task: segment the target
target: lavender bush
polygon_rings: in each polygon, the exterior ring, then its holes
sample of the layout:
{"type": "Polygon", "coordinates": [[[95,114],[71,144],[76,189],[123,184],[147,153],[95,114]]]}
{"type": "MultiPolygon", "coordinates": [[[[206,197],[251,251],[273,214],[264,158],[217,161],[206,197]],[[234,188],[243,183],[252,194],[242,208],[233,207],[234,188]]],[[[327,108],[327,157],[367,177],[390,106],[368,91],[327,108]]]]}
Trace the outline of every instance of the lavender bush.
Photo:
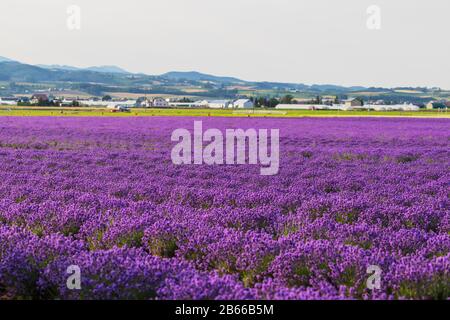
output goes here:
{"type": "Polygon", "coordinates": [[[0,299],[448,299],[450,295],[450,212],[449,207],[450,121],[443,119],[229,119],[223,118],[203,119],[204,128],[280,128],[280,173],[275,176],[260,176],[258,166],[174,166],[170,159],[170,133],[177,128],[192,128],[193,118],[153,118],[0,118],[0,299]],[[81,290],[69,290],[66,285],[69,265],[79,265],[81,272],[81,290]],[[367,289],[367,269],[372,264],[382,269],[380,290],[367,289]]]}

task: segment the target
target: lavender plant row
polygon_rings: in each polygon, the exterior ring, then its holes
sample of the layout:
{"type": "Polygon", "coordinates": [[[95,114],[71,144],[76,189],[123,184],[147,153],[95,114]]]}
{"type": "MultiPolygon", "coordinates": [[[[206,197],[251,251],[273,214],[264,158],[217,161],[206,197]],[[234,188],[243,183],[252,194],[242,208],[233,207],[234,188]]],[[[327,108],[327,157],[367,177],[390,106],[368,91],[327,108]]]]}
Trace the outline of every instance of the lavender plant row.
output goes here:
{"type": "Polygon", "coordinates": [[[244,165],[215,166],[199,165],[173,165],[170,158],[171,147],[170,134],[176,128],[192,129],[194,118],[0,118],[0,299],[448,299],[450,295],[450,221],[449,198],[450,121],[443,119],[234,119],[218,118],[202,119],[205,128],[280,128],[280,170],[277,176],[260,176],[258,166],[244,165]],[[78,265],[81,271],[81,290],[69,290],[66,284],[69,265],[78,265]],[[367,269],[371,264],[381,268],[381,289],[367,289],[367,269]]]}

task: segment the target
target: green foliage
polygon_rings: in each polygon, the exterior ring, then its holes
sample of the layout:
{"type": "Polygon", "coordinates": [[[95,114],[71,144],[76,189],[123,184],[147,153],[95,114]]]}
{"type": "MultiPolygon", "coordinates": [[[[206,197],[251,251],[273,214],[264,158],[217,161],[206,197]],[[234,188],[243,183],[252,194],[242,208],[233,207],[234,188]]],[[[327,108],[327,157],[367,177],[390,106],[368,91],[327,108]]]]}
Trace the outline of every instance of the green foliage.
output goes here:
{"type": "Polygon", "coordinates": [[[164,239],[156,238],[148,241],[147,245],[149,250],[152,255],[167,258],[173,258],[175,255],[176,251],[178,248],[177,241],[174,239],[164,239]]]}
{"type": "Polygon", "coordinates": [[[399,289],[397,293],[398,297],[402,297],[410,299],[417,299],[424,298],[435,300],[446,300],[450,295],[450,280],[449,276],[444,274],[445,275],[436,276],[429,280],[424,280],[416,282],[409,281],[405,281],[401,284],[399,289]]]}

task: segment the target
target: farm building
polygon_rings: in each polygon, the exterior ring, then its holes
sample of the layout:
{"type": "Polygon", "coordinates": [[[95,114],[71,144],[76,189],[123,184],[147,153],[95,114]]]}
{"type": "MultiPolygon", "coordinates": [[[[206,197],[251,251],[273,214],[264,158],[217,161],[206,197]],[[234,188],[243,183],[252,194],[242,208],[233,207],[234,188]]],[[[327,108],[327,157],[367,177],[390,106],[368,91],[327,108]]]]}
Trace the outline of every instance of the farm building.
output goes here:
{"type": "Polygon", "coordinates": [[[202,107],[206,108],[209,107],[209,102],[206,100],[201,100],[194,102],[192,105],[192,106],[197,107],[202,107]]]}
{"type": "Polygon", "coordinates": [[[315,104],[279,104],[274,108],[278,109],[282,109],[299,110],[316,110],[325,109],[329,107],[330,106],[315,104]]]}
{"type": "Polygon", "coordinates": [[[363,106],[363,102],[359,99],[355,98],[351,98],[351,99],[344,100],[344,105],[347,107],[359,107],[363,106]]]}
{"type": "Polygon", "coordinates": [[[329,105],[333,105],[335,103],[336,99],[336,97],[323,97],[321,98],[322,104],[329,105]]]}
{"type": "Polygon", "coordinates": [[[228,100],[214,100],[208,102],[208,107],[214,109],[221,109],[228,108],[232,105],[230,101],[228,100]]]}
{"type": "Polygon", "coordinates": [[[35,93],[31,98],[30,102],[33,104],[46,103],[51,101],[55,98],[53,96],[43,93],[35,93]]]}
{"type": "Polygon", "coordinates": [[[165,99],[161,98],[154,98],[152,102],[152,106],[157,108],[164,107],[169,107],[169,104],[165,99]]]}
{"type": "Polygon", "coordinates": [[[399,104],[397,105],[366,105],[363,107],[369,110],[382,111],[419,111],[421,107],[411,104],[399,104]]]}
{"type": "Polygon", "coordinates": [[[18,101],[18,99],[16,98],[1,98],[0,96],[0,105],[17,105],[18,101]]]}
{"type": "Polygon", "coordinates": [[[238,109],[242,108],[244,109],[249,108],[253,108],[254,107],[254,103],[251,100],[247,99],[239,99],[235,101],[234,101],[232,105],[233,108],[238,108],[238,109]]]}
{"type": "Polygon", "coordinates": [[[90,99],[91,100],[78,100],[80,106],[86,106],[90,107],[91,106],[106,107],[112,105],[125,105],[129,107],[131,107],[135,106],[136,102],[136,100],[131,100],[111,101],[106,101],[90,99]]]}
{"type": "Polygon", "coordinates": [[[194,102],[182,102],[178,101],[180,102],[169,102],[169,106],[172,107],[200,107],[194,102]]]}
{"type": "Polygon", "coordinates": [[[147,108],[152,106],[152,102],[146,97],[139,97],[136,101],[136,102],[135,106],[138,107],[143,108],[147,108]]]}

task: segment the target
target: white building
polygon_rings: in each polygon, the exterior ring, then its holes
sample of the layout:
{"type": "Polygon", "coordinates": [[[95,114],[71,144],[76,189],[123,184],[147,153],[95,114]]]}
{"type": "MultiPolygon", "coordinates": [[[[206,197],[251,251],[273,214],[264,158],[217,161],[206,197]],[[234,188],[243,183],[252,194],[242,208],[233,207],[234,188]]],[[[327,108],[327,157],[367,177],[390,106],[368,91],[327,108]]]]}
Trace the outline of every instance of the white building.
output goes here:
{"type": "Polygon", "coordinates": [[[172,107],[197,107],[197,105],[193,102],[169,102],[169,106],[172,107]]]}
{"type": "Polygon", "coordinates": [[[209,106],[209,102],[206,100],[200,100],[193,103],[194,108],[195,107],[199,107],[208,108],[209,106]]]}
{"type": "Polygon", "coordinates": [[[164,107],[169,107],[169,102],[162,98],[154,98],[152,102],[152,106],[157,108],[164,107]]]}
{"type": "Polygon", "coordinates": [[[141,97],[137,99],[136,102],[135,106],[137,107],[144,108],[148,108],[152,106],[152,102],[146,97],[141,97]]]}
{"type": "Polygon", "coordinates": [[[329,106],[324,105],[314,104],[279,104],[274,108],[278,109],[295,110],[318,110],[327,108],[329,106]]]}
{"type": "Polygon", "coordinates": [[[242,108],[240,109],[254,108],[254,104],[251,100],[247,99],[239,99],[235,101],[234,101],[232,105],[233,108],[242,108]]]}
{"type": "Polygon", "coordinates": [[[352,98],[344,100],[344,105],[349,108],[356,107],[361,107],[363,106],[363,102],[359,99],[355,98],[352,98]]]}
{"type": "Polygon", "coordinates": [[[377,111],[419,111],[421,107],[411,104],[399,104],[395,105],[370,105],[364,106],[365,108],[377,111]]]}
{"type": "Polygon", "coordinates": [[[3,100],[0,96],[0,105],[17,105],[17,99],[13,98],[3,98],[3,100]]]}
{"type": "Polygon", "coordinates": [[[232,105],[231,101],[227,100],[214,100],[208,102],[208,107],[214,109],[223,109],[228,108],[232,105]]]}
{"type": "Polygon", "coordinates": [[[109,101],[95,100],[91,99],[89,100],[78,100],[80,106],[85,106],[89,107],[93,106],[104,107],[120,105],[125,105],[129,107],[131,107],[135,106],[136,100],[113,101],[109,101]]]}

